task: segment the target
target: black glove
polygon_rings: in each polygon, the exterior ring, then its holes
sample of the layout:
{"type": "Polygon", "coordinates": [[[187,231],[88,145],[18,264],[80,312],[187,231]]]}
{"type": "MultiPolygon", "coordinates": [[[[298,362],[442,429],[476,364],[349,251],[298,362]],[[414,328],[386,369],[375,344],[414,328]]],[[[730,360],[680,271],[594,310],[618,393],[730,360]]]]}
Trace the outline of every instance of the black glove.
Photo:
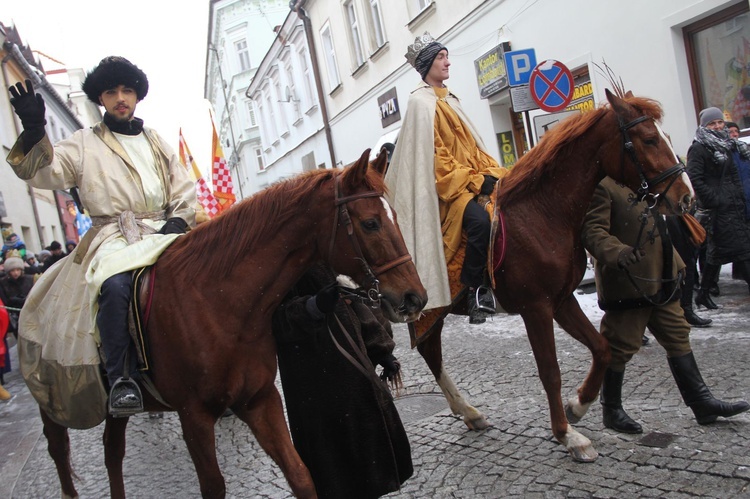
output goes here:
{"type": "Polygon", "coordinates": [[[378,362],[383,367],[383,371],[380,376],[381,380],[392,380],[400,371],[400,363],[392,354],[388,354],[378,362]]]}
{"type": "Polygon", "coordinates": [[[31,80],[25,80],[26,88],[20,82],[8,88],[11,95],[10,102],[21,121],[23,126],[26,131],[37,128],[43,129],[46,124],[45,113],[45,102],[40,94],[35,94],[31,80]]]}
{"type": "Polygon", "coordinates": [[[486,195],[491,194],[498,180],[498,179],[489,175],[484,175],[484,180],[479,194],[486,195]]]}
{"type": "Polygon", "coordinates": [[[187,229],[187,225],[186,221],[181,218],[177,217],[173,217],[168,219],[162,228],[157,232],[164,235],[171,234],[181,234],[185,233],[187,229]]]}
{"type": "Polygon", "coordinates": [[[335,285],[331,285],[331,286],[324,288],[315,295],[315,305],[321,313],[326,314],[333,311],[337,302],[339,301],[340,295],[339,288],[335,285]]]}
{"type": "Polygon", "coordinates": [[[630,247],[628,246],[619,253],[617,259],[617,263],[618,267],[624,269],[635,263],[639,262],[645,255],[645,251],[643,249],[630,247]]]}

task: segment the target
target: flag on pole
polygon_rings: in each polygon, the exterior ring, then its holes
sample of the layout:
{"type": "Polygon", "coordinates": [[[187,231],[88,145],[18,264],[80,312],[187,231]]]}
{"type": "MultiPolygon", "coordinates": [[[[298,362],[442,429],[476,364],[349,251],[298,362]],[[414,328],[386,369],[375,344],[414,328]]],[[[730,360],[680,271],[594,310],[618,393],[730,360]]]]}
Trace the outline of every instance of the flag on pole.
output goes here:
{"type": "Polygon", "coordinates": [[[197,199],[209,218],[212,218],[220,212],[221,208],[218,201],[213,195],[197,165],[187,145],[180,127],[179,134],[179,154],[182,164],[186,166],[191,177],[195,182],[197,199]]]}
{"type": "Polygon", "coordinates": [[[212,119],[213,133],[212,145],[213,155],[212,181],[214,190],[214,195],[218,200],[222,211],[229,208],[236,200],[233,189],[231,173],[224,157],[223,151],[217,133],[215,125],[212,119]]]}

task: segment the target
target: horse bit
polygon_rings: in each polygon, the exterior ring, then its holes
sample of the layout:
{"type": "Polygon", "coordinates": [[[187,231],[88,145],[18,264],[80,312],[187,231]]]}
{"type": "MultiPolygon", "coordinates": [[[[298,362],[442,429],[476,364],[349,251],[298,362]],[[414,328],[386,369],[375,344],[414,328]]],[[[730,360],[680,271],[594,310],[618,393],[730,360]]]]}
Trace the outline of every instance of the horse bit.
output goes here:
{"type": "Polygon", "coordinates": [[[329,248],[329,260],[333,256],[335,240],[339,223],[339,216],[346,229],[347,233],[365,274],[367,289],[346,287],[339,284],[341,293],[364,302],[369,302],[370,308],[379,308],[382,296],[380,292],[378,276],[402,264],[412,261],[411,255],[408,253],[392,260],[381,266],[371,267],[366,260],[354,231],[352,221],[346,205],[352,201],[365,198],[376,197],[382,197],[384,193],[372,191],[342,197],[340,191],[340,174],[335,178],[335,204],[338,208],[335,213],[332,235],[329,248]]]}

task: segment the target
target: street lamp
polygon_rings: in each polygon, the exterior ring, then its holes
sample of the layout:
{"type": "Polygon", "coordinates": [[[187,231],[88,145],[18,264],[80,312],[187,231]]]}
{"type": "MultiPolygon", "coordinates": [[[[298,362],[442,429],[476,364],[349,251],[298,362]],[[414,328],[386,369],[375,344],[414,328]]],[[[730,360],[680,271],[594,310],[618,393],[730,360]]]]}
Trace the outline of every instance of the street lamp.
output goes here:
{"type": "Polygon", "coordinates": [[[232,146],[232,153],[229,159],[229,168],[231,173],[232,166],[238,166],[235,170],[237,175],[238,180],[237,184],[239,189],[240,197],[244,199],[244,195],[241,187],[242,179],[240,173],[239,164],[241,164],[241,159],[237,153],[236,143],[231,116],[228,105],[228,98],[226,90],[226,83],[223,77],[219,52],[210,42],[208,45],[208,49],[216,54],[216,57],[223,94],[224,100],[224,106],[228,121],[230,130],[230,135],[232,146]]]}

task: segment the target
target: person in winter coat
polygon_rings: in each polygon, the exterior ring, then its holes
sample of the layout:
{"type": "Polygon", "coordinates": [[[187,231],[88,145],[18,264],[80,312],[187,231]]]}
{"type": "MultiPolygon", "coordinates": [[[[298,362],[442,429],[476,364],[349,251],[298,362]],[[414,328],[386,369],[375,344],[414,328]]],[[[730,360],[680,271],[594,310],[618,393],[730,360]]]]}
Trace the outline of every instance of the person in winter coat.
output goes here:
{"type": "Polygon", "coordinates": [[[2,248],[0,257],[4,260],[7,256],[9,252],[14,251],[16,255],[23,259],[27,251],[25,243],[19,238],[17,234],[11,232],[5,239],[2,248]]]}
{"type": "Polygon", "coordinates": [[[601,321],[601,334],[610,342],[611,362],[605,372],[600,400],[605,427],[624,433],[642,433],[642,427],[623,410],[621,394],[626,365],[639,350],[646,326],[666,351],[668,363],[685,404],[691,408],[699,424],[710,424],[720,417],[730,417],[750,409],[746,401],[726,402],[714,398],[702,379],[690,343],[690,328],[679,302],[679,276],[685,266],[673,246],[662,215],[653,212],[642,228],[642,216],[647,203],[637,200],[631,190],[607,177],[597,187],[583,223],[582,241],[587,251],[596,259],[595,276],[599,305],[605,312],[601,321]]]}
{"type": "Polygon", "coordinates": [[[707,236],[706,245],[706,259],[699,291],[695,299],[696,305],[712,309],[718,308],[712,299],[709,291],[716,281],[722,265],[731,262],[738,265],[750,289],[750,149],[744,142],[730,138],[725,128],[723,113],[718,108],[712,107],[700,111],[700,124],[688,153],[687,169],[701,209],[708,212],[709,221],[706,225],[707,236]]]}
{"type": "Polygon", "coordinates": [[[409,442],[384,378],[400,379],[400,366],[392,353],[395,346],[390,325],[381,313],[358,301],[349,302],[340,297],[335,274],[324,265],[318,265],[306,273],[273,314],[273,333],[276,340],[279,369],[291,433],[295,447],[311,473],[319,498],[375,498],[396,490],[413,472],[409,442]],[[376,376],[375,366],[379,364],[385,367],[380,379],[376,376]]]}
{"type": "MultiPolygon", "coordinates": [[[[0,372],[4,372],[3,370],[6,366],[6,356],[8,352],[8,346],[6,337],[7,335],[9,323],[9,315],[2,298],[2,294],[0,291],[0,338],[3,340],[0,343],[0,372]]],[[[12,397],[5,387],[0,383],[0,400],[6,401],[11,399],[12,397]]],[[[0,374],[0,381],[4,381],[2,378],[2,374],[0,374]]]]}
{"type": "Polygon", "coordinates": [[[148,93],[148,78],[142,70],[123,57],[111,56],[103,59],[84,79],[82,89],[89,100],[105,109],[102,121],[89,128],[79,130],[53,146],[46,134],[45,104],[42,95],[35,94],[30,80],[10,87],[11,103],[25,130],[11,149],[7,159],[17,176],[35,188],[64,190],[77,187],[82,202],[92,218],[93,226],[71,253],[47,269],[35,285],[29,300],[34,306],[25,308],[20,317],[19,349],[26,353],[22,360],[22,372],[32,394],[45,412],[58,423],[75,428],[87,428],[100,423],[109,411],[117,415],[131,415],[143,409],[139,387],[127,373],[135,374],[135,355],[125,370],[125,354],[132,347],[127,320],[132,289],[131,271],[154,263],[163,250],[195,224],[196,195],[194,185],[177,155],[163,138],[134,115],[137,105],[148,93]],[[109,405],[100,372],[103,362],[109,383],[109,405]]]}
{"type": "Polygon", "coordinates": [[[11,321],[9,332],[14,333],[18,332],[17,326],[18,322],[19,310],[23,307],[28,296],[34,284],[34,279],[32,275],[25,274],[24,269],[24,263],[22,259],[17,257],[9,257],[4,262],[5,276],[0,278],[0,287],[5,305],[14,309],[10,311],[11,321]]]}

